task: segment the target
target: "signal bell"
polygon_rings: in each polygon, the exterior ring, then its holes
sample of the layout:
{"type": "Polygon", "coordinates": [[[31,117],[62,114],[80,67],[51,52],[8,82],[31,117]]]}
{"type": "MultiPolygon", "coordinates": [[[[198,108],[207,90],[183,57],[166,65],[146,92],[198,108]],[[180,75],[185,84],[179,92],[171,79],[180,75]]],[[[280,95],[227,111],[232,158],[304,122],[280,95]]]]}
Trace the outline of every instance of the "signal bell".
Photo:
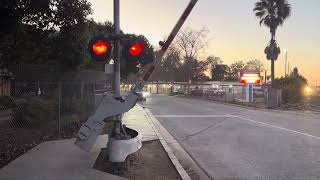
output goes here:
{"type": "Polygon", "coordinates": [[[112,41],[104,36],[96,36],[90,40],[88,47],[89,54],[90,54],[92,59],[99,62],[105,62],[110,60],[111,52],[112,54],[113,45],[112,41]]]}

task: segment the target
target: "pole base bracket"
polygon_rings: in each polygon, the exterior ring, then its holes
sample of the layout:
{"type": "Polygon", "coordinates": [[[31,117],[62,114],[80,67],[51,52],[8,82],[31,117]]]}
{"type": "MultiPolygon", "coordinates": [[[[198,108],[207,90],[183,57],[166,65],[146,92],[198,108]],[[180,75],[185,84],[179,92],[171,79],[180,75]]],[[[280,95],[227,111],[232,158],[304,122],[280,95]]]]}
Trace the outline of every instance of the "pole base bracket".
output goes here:
{"type": "Polygon", "coordinates": [[[128,128],[126,128],[126,133],[132,137],[131,139],[125,140],[117,140],[114,138],[110,138],[107,145],[107,150],[110,162],[125,162],[127,156],[136,152],[142,147],[142,135],[138,132],[132,129],[128,128]]]}

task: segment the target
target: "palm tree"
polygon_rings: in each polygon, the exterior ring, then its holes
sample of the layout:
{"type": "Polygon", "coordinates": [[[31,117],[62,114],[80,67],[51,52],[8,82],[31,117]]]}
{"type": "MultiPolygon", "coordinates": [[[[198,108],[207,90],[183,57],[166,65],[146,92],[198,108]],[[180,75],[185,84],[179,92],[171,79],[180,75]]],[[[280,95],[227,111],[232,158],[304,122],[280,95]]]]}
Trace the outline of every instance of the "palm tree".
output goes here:
{"type": "Polygon", "coordinates": [[[255,4],[255,8],[252,10],[255,12],[255,16],[259,18],[260,20],[260,26],[264,25],[270,29],[271,39],[271,40],[265,50],[266,55],[268,60],[271,60],[271,73],[272,87],[274,87],[274,61],[277,60],[278,56],[280,53],[280,49],[277,45],[275,38],[277,28],[281,25],[283,25],[284,21],[290,16],[291,12],[291,6],[288,2],[287,0],[258,0],[260,1],[255,4]]]}

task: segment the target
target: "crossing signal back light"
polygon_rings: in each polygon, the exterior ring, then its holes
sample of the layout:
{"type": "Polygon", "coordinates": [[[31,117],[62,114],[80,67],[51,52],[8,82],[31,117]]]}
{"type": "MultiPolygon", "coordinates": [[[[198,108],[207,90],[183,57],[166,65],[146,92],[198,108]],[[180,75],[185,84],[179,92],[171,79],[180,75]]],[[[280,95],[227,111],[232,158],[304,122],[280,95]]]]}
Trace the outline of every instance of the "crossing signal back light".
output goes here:
{"type": "Polygon", "coordinates": [[[144,48],[144,43],[140,42],[135,43],[134,45],[130,47],[129,51],[130,55],[135,56],[139,56],[142,52],[144,48]]]}

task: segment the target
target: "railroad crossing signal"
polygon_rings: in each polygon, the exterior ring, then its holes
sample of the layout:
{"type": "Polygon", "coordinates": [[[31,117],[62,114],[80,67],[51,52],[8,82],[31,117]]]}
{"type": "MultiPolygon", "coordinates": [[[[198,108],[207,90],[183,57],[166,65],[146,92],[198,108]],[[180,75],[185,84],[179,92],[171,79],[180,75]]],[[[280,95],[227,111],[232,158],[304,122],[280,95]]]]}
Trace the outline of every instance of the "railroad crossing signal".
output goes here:
{"type": "Polygon", "coordinates": [[[89,54],[90,54],[92,59],[98,62],[108,62],[110,59],[112,53],[113,45],[111,39],[104,36],[97,36],[93,38],[90,40],[88,47],[89,54]]]}
{"type": "MultiPolygon", "coordinates": [[[[112,95],[103,96],[102,102],[100,103],[95,112],[80,128],[75,144],[83,150],[90,151],[94,145],[100,134],[101,134],[106,123],[105,118],[110,117],[117,116],[129,111],[136,103],[139,97],[137,94],[143,87],[146,81],[148,81],[157,64],[160,64],[162,58],[194,7],[198,0],[190,0],[190,2],[166,41],[163,45],[157,57],[157,63],[152,65],[144,76],[143,81],[139,79],[132,90],[125,99],[115,97],[112,95]]],[[[112,134],[120,135],[120,138],[110,138],[108,145],[108,151],[109,161],[114,162],[124,162],[127,156],[135,152],[141,148],[141,136],[138,132],[122,126],[121,119],[114,124],[121,128],[115,128],[112,134]],[[129,140],[127,135],[133,135],[129,140]],[[129,132],[126,135],[125,131],[129,132]]],[[[98,60],[109,60],[111,54],[112,44],[112,40],[110,44],[108,39],[100,38],[95,38],[89,42],[88,50],[93,59],[98,60]]],[[[153,48],[149,43],[143,45],[136,42],[136,43],[129,45],[127,50],[124,51],[125,53],[129,52],[130,57],[139,57],[143,64],[151,63],[154,59],[153,48]]],[[[115,44],[117,49],[120,48],[118,41],[120,37],[115,37],[120,35],[119,18],[119,0],[114,0],[115,28],[116,34],[113,38],[117,43],[115,44]]],[[[117,50],[116,59],[116,67],[118,70],[115,74],[114,82],[115,90],[115,95],[120,94],[120,73],[119,69],[120,63],[120,54],[117,50]]]]}
{"type": "Polygon", "coordinates": [[[154,56],[153,58],[148,56],[149,51],[150,51],[148,43],[142,38],[141,38],[138,36],[129,35],[121,42],[122,48],[122,57],[126,60],[126,64],[130,64],[133,66],[138,66],[136,65],[142,66],[148,63],[148,61],[150,58],[153,62],[154,56]]]}
{"type": "Polygon", "coordinates": [[[105,36],[97,36],[91,39],[88,46],[88,50],[91,57],[94,61],[99,62],[105,62],[109,63],[109,62],[112,57],[112,52],[114,45],[114,41],[117,39],[121,39],[122,55],[123,59],[125,60],[127,64],[139,64],[143,65],[147,64],[151,59],[152,62],[154,58],[148,56],[149,52],[148,47],[149,49],[149,46],[145,40],[141,38],[130,35],[115,36],[111,35],[107,35],[105,36]]]}
{"type": "Polygon", "coordinates": [[[145,46],[143,42],[138,42],[134,44],[129,48],[129,52],[132,56],[136,56],[135,57],[140,55],[142,52],[145,46]]]}

